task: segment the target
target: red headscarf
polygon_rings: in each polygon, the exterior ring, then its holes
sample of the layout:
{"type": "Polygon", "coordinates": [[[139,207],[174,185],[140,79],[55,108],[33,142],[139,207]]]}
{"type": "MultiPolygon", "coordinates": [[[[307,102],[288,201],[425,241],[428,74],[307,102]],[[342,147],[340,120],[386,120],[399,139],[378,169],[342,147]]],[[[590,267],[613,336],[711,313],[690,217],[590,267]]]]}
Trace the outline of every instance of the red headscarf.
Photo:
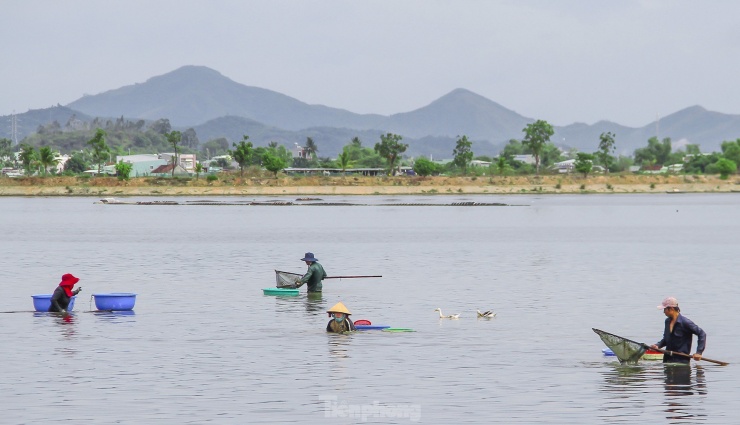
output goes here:
{"type": "Polygon", "coordinates": [[[59,285],[59,286],[63,288],[65,292],[68,297],[73,297],[72,289],[79,279],[71,274],[65,274],[62,276],[62,280],[59,285]]]}

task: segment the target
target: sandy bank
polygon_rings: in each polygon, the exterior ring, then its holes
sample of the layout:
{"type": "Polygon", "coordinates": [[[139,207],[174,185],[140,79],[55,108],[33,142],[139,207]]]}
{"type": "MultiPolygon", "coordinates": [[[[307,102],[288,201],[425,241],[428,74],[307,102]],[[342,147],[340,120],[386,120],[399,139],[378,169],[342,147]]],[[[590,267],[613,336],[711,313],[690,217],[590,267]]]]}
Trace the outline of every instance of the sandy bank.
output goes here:
{"type": "Polygon", "coordinates": [[[342,176],[318,177],[244,178],[231,175],[224,175],[214,182],[208,182],[204,179],[185,179],[139,178],[128,181],[119,181],[115,178],[35,177],[18,179],[0,178],[0,196],[80,196],[103,197],[132,196],[238,196],[281,195],[302,196],[325,195],[408,195],[441,194],[514,194],[633,193],[707,193],[740,192],[740,177],[734,176],[724,181],[715,176],[654,176],[614,175],[583,178],[578,176],[472,177],[346,177],[342,176]]]}

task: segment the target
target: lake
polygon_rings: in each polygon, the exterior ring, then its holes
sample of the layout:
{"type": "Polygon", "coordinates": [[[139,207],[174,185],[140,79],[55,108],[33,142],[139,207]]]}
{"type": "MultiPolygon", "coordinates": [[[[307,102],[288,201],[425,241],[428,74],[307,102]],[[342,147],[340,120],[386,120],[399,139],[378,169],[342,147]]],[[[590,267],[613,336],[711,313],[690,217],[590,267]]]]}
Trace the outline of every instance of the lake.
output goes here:
{"type": "MultiPolygon", "coordinates": [[[[92,198],[0,198],[1,276],[6,288],[0,307],[2,423],[140,424],[347,423],[507,424],[680,423],[734,424],[738,422],[740,332],[733,322],[740,295],[737,279],[740,227],[738,194],[656,194],[632,195],[321,197],[326,202],[364,205],[218,206],[100,205],[92,198]],[[666,367],[652,360],[626,367],[601,352],[604,346],[592,327],[651,344],[661,339],[664,316],[656,307],[668,294],[678,298],[683,313],[708,332],[707,357],[733,363],[725,367],[694,361],[689,368],[666,367]],[[304,273],[306,266],[299,259],[310,250],[331,275],[379,275],[383,278],[326,280],[320,298],[296,297],[264,296],[261,289],[275,286],[274,269],[304,273]],[[64,272],[79,276],[82,290],[68,319],[33,311],[31,295],[52,293],[64,272]],[[350,335],[325,334],[328,307],[342,300],[357,319],[416,330],[412,334],[366,331],[350,335]],[[91,293],[132,292],[138,294],[133,314],[96,312],[91,293]],[[458,202],[503,203],[509,206],[409,206],[397,205],[458,202]],[[476,318],[476,309],[497,311],[492,320],[476,318]],[[459,320],[439,319],[436,307],[446,314],[461,313],[459,320]]],[[[231,198],[227,201],[296,200],[295,198],[231,198]]],[[[183,204],[201,198],[170,198],[183,204]]]]}

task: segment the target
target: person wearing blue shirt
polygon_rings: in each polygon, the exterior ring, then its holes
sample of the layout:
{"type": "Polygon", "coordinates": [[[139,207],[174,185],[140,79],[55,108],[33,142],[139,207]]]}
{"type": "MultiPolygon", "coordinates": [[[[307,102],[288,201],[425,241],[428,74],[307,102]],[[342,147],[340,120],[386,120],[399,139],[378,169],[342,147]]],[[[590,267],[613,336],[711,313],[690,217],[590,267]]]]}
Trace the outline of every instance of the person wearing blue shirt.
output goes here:
{"type": "Polygon", "coordinates": [[[701,359],[706,346],[706,333],[691,320],[680,314],[680,310],[677,299],[673,297],[666,297],[658,308],[663,310],[666,317],[663,338],[650,347],[654,349],[665,347],[666,352],[663,357],[663,363],[689,363],[691,358],[698,361],[701,359]],[[696,353],[691,357],[692,340],[693,335],[696,335],[698,340],[696,353]],[[687,357],[679,355],[671,354],[674,352],[682,353],[691,356],[687,357]]]}

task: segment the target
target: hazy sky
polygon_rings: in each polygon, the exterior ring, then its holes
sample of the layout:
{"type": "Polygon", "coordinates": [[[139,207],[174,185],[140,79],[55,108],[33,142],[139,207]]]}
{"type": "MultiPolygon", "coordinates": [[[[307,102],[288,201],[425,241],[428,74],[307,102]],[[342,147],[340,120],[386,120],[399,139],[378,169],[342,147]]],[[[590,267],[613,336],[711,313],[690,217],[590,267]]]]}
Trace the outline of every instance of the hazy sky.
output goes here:
{"type": "Polygon", "coordinates": [[[457,87],[468,89],[528,117],[562,125],[606,119],[630,126],[641,126],[693,104],[724,113],[740,114],[740,1],[667,0],[645,1],[421,0],[229,0],[143,0],[105,1],[79,0],[2,0],[0,31],[0,115],[72,102],[85,94],[95,94],[139,82],[186,65],[205,65],[240,83],[273,90],[311,104],[321,104],[361,113],[393,114],[421,108],[457,87]]]}

